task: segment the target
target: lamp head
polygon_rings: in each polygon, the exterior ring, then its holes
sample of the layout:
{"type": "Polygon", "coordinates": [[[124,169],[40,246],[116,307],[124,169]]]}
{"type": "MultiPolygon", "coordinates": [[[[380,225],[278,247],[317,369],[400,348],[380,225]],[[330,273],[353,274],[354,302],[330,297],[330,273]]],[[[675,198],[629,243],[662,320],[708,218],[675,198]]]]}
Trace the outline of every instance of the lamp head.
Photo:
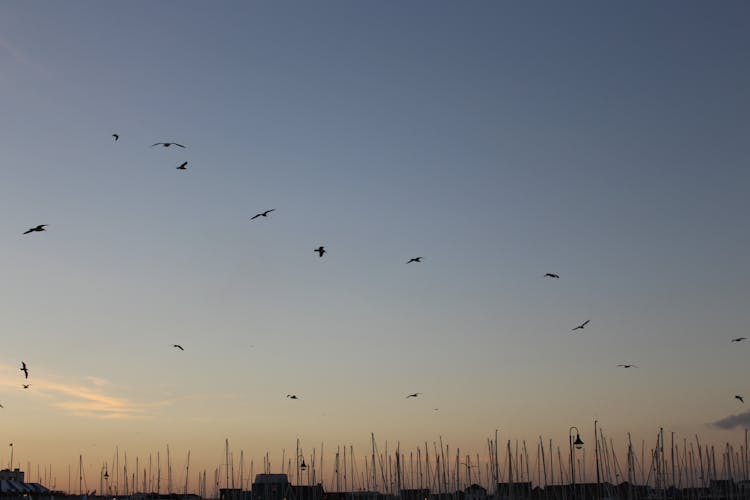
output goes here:
{"type": "Polygon", "coordinates": [[[574,445],[576,449],[580,449],[583,447],[584,443],[581,439],[579,434],[577,432],[576,438],[573,444],[574,445]]]}

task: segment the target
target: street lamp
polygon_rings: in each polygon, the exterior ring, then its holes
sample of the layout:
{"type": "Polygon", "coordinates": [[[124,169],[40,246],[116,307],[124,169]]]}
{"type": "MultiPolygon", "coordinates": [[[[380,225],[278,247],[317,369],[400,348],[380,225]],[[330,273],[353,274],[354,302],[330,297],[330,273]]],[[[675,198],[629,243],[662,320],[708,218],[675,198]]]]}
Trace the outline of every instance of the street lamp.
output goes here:
{"type": "Polygon", "coordinates": [[[574,494],[575,496],[575,487],[576,483],[575,474],[575,466],[574,447],[577,451],[582,448],[584,444],[580,437],[579,429],[573,425],[569,430],[569,443],[570,457],[571,479],[574,494]],[[574,441],[572,437],[572,432],[575,428],[576,436],[574,441]]]}
{"type": "Polygon", "coordinates": [[[109,477],[107,465],[105,462],[105,470],[103,476],[103,478],[105,482],[105,487],[104,492],[103,494],[108,496],[109,494],[109,482],[108,484],[109,477]]]}

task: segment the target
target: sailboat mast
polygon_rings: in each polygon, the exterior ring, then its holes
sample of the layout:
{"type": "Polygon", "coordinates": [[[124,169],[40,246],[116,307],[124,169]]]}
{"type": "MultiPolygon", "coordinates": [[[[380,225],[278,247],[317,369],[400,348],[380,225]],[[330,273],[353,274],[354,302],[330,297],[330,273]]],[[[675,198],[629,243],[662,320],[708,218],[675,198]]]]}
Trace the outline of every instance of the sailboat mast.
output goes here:
{"type": "Polygon", "coordinates": [[[499,464],[498,459],[499,461],[498,452],[498,429],[495,430],[494,449],[494,471],[495,493],[496,497],[499,496],[499,464]]]}
{"type": "Polygon", "coordinates": [[[225,488],[229,489],[229,447],[228,438],[225,438],[225,466],[226,477],[225,488]]]}
{"type": "Polygon", "coordinates": [[[190,450],[188,450],[186,469],[185,478],[184,491],[183,495],[187,496],[188,490],[189,473],[190,463],[190,450]]]}
{"type": "Polygon", "coordinates": [[[371,433],[371,456],[372,474],[372,478],[373,482],[372,487],[373,491],[377,491],[377,476],[376,472],[375,451],[375,446],[374,433],[371,433]]]}

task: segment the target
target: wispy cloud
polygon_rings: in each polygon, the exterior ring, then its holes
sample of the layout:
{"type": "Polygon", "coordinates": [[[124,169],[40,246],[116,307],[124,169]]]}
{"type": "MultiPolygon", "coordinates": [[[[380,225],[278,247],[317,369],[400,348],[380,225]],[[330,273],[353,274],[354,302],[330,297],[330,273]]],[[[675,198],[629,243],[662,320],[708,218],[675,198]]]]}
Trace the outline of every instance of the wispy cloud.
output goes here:
{"type": "Polygon", "coordinates": [[[41,385],[40,390],[58,396],[66,396],[53,404],[57,407],[69,411],[75,415],[80,416],[111,419],[144,418],[149,416],[146,410],[146,405],[137,403],[124,398],[101,393],[101,386],[94,385],[94,387],[74,386],[48,382],[41,385]]]}
{"type": "Polygon", "coordinates": [[[154,417],[161,409],[189,401],[216,399],[227,399],[236,400],[238,396],[234,394],[222,393],[207,393],[185,394],[178,396],[148,401],[131,399],[117,394],[118,388],[104,378],[94,376],[72,379],[68,377],[40,373],[32,368],[30,379],[26,381],[16,366],[0,363],[0,388],[22,391],[21,384],[30,381],[31,387],[26,395],[44,400],[51,407],[82,417],[101,419],[145,419],[154,417]]]}
{"type": "Polygon", "coordinates": [[[735,415],[731,415],[711,423],[712,426],[727,430],[729,430],[737,428],[750,427],[750,411],[746,411],[735,415]]]}
{"type": "Polygon", "coordinates": [[[109,382],[107,379],[91,376],[85,378],[89,381],[94,385],[100,387],[109,384],[109,382]]]}
{"type": "MultiPolygon", "coordinates": [[[[70,382],[61,377],[49,378],[35,373],[29,395],[47,400],[50,406],[63,410],[78,416],[105,419],[127,419],[148,418],[154,415],[152,411],[155,407],[169,405],[170,401],[142,402],[136,401],[113,394],[106,379],[95,377],[87,377],[81,382],[70,382]]],[[[18,375],[15,367],[4,365],[0,367],[0,387],[21,390],[21,382],[12,382],[18,375]]]]}

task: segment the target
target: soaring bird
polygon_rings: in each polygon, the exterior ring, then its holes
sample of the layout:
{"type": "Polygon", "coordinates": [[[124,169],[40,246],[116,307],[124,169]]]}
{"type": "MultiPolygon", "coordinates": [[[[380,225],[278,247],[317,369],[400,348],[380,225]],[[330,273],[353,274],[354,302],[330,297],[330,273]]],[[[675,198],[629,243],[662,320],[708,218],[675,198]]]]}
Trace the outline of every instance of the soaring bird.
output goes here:
{"type": "Polygon", "coordinates": [[[34,232],[39,232],[46,231],[47,224],[44,224],[33,227],[29,229],[22,234],[28,234],[34,232]]]}
{"type": "Polygon", "coordinates": [[[176,169],[181,170],[186,170],[188,162],[186,161],[177,167],[176,168],[176,169]]]}
{"type": "Polygon", "coordinates": [[[551,273],[547,273],[542,277],[551,278],[559,279],[561,277],[557,274],[551,273]]]}
{"type": "Polygon", "coordinates": [[[744,398],[740,395],[735,395],[734,398],[739,400],[742,403],[744,403],[744,398]]]}
{"type": "Polygon", "coordinates": [[[185,148],[185,146],[178,143],[168,142],[159,142],[152,144],[150,147],[161,145],[166,148],[167,148],[173,145],[178,147],[185,148]]]}
{"type": "Polygon", "coordinates": [[[591,321],[589,320],[587,320],[580,325],[572,329],[571,331],[575,331],[579,329],[584,329],[586,325],[591,321]]]}
{"type": "Polygon", "coordinates": [[[738,337],[733,339],[732,338],[731,342],[739,342],[743,341],[747,339],[746,337],[738,337]]]}
{"type": "Polygon", "coordinates": [[[286,397],[290,399],[296,400],[299,399],[297,396],[292,394],[293,395],[287,394],[286,397]]]}
{"type": "Polygon", "coordinates": [[[415,398],[422,394],[422,393],[417,392],[417,393],[410,394],[406,396],[407,400],[409,398],[415,398]]]}
{"type": "Polygon", "coordinates": [[[267,217],[269,213],[275,211],[275,209],[270,209],[263,212],[257,214],[250,218],[252,219],[249,220],[253,220],[259,217],[267,217]]]}
{"type": "Polygon", "coordinates": [[[180,349],[178,350],[184,351],[184,349],[181,345],[177,344],[173,344],[173,346],[171,347],[175,348],[180,349]]]}
{"type": "Polygon", "coordinates": [[[25,375],[25,378],[28,379],[28,369],[26,364],[23,360],[22,363],[22,367],[21,365],[20,371],[23,371],[25,375]]]}
{"type": "Polygon", "coordinates": [[[115,134],[117,133],[113,134],[112,133],[112,137],[113,137],[115,142],[119,140],[119,134],[115,134]]]}
{"type": "Polygon", "coordinates": [[[30,386],[30,384],[22,384],[23,389],[28,389],[30,386]]]}
{"type": "Polygon", "coordinates": [[[320,246],[320,247],[314,250],[315,253],[316,251],[321,259],[326,252],[324,246],[320,246]]]}
{"type": "Polygon", "coordinates": [[[618,367],[628,368],[635,367],[637,368],[638,366],[631,364],[619,364],[618,367]]]}
{"type": "Polygon", "coordinates": [[[421,263],[421,262],[424,257],[414,257],[416,258],[411,258],[410,260],[406,262],[406,264],[413,263],[411,262],[421,263]]]}

